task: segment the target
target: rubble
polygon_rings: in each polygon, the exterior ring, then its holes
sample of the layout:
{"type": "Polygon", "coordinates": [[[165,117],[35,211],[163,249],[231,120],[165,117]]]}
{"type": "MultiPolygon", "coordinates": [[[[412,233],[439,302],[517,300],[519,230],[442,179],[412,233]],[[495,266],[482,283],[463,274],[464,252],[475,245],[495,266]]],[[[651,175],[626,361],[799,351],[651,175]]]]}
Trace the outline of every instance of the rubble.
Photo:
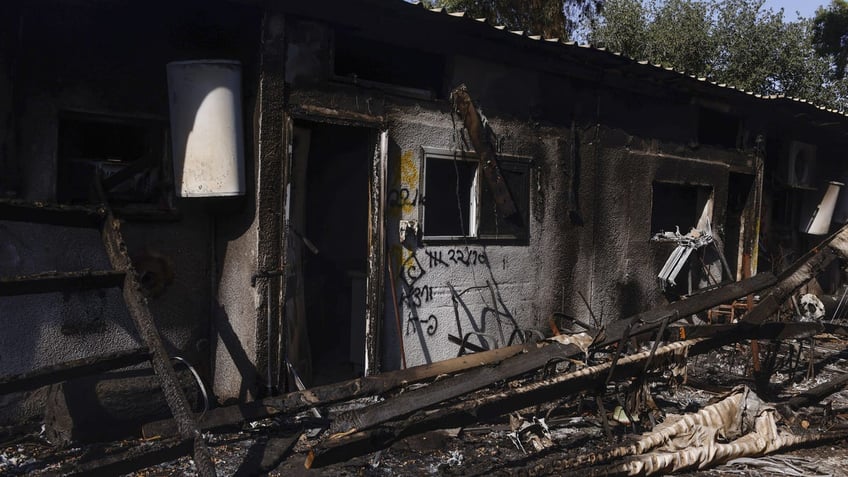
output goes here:
{"type": "MultiPolygon", "coordinates": [[[[602,327],[572,334],[553,325],[554,338],[467,355],[447,361],[312,388],[213,410],[194,417],[198,428],[215,433],[191,435],[170,420],[145,424],[145,438],[56,448],[43,431],[7,439],[0,450],[0,473],[11,475],[169,475],[201,472],[186,455],[201,441],[208,449],[209,460],[222,475],[289,474],[301,473],[386,475],[427,472],[444,475],[518,474],[525,475],[655,475],[721,468],[733,472],[741,468],[801,475],[837,474],[804,460],[804,453],[848,438],[848,374],[842,368],[848,352],[848,341],[828,332],[827,321],[796,316],[793,321],[774,321],[773,317],[826,262],[845,255],[845,227],[779,275],[765,274],[710,290],[602,327]],[[734,323],[676,323],[757,291],[763,298],[734,323]],[[808,373],[798,371],[806,358],[808,373]]],[[[97,359],[4,380],[5,386],[20,386],[98,364],[97,359]]],[[[114,359],[136,359],[149,356],[144,349],[114,359]]]]}

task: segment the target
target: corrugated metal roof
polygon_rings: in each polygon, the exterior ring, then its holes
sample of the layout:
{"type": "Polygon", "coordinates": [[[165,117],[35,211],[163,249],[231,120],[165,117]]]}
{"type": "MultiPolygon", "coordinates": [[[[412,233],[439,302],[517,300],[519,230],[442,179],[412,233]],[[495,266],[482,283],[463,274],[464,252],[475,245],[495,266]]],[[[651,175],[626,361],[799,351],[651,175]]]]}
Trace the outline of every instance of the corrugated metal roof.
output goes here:
{"type": "Polygon", "coordinates": [[[544,42],[549,44],[556,43],[564,48],[577,49],[584,51],[588,50],[619,59],[628,60],[645,68],[652,68],[658,71],[667,72],[673,72],[685,77],[691,78],[698,82],[705,83],[722,90],[736,92],[755,97],[762,100],[778,100],[804,104],[815,109],[837,115],[844,118],[848,118],[848,113],[823,106],[817,105],[805,99],[788,96],[782,94],[768,95],[761,95],[729,84],[710,81],[705,78],[690,74],[683,70],[678,70],[671,66],[651,63],[647,60],[641,60],[624,55],[619,52],[612,52],[603,47],[597,47],[590,44],[579,44],[573,41],[556,38],[545,38],[540,35],[530,35],[525,31],[508,31],[504,25],[493,24],[484,18],[472,18],[464,12],[451,12],[444,8],[427,8],[419,1],[413,1],[401,0],[411,8],[423,8],[432,13],[489,25],[494,30],[512,34],[523,38],[527,41],[544,42]]]}

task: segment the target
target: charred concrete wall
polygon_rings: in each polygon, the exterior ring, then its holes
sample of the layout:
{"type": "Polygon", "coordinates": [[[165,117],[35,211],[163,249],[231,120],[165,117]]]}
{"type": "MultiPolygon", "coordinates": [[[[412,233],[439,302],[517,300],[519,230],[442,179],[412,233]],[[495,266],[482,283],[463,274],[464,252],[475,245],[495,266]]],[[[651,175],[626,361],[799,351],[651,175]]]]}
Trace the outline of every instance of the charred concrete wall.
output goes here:
{"type": "MultiPolygon", "coordinates": [[[[591,323],[590,313],[579,294],[585,297],[598,320],[611,321],[663,302],[655,277],[674,246],[650,243],[652,210],[663,205],[651,203],[654,182],[708,187],[715,201],[713,224],[723,224],[730,165],[750,171],[751,161],[746,153],[697,144],[697,109],[686,96],[670,95],[661,102],[649,92],[640,96],[630,91],[614,91],[584,82],[462,55],[446,55],[450,76],[435,100],[413,99],[379,88],[327,84],[333,68],[325,48],[331,48],[332,28],[313,23],[292,22],[290,30],[289,78],[292,82],[291,109],[301,111],[331,111],[338,116],[370,115],[384,118],[389,136],[386,234],[394,284],[386,274],[381,341],[383,370],[400,366],[399,339],[403,339],[408,367],[457,356],[466,337],[471,348],[503,346],[548,328],[548,319],[556,310],[591,323]],[[399,229],[412,221],[421,225],[426,213],[428,196],[456,195],[458,184],[425,181],[427,151],[468,151],[470,146],[459,119],[453,116],[444,91],[464,83],[487,117],[502,158],[517,157],[528,161],[528,234],[525,240],[460,237],[449,239],[429,239],[426,221],[418,238],[411,230],[402,243],[399,229]],[[397,318],[390,286],[397,298],[397,318]]],[[[461,214],[450,210],[454,221],[461,214]]],[[[692,209],[693,221],[700,212],[692,209]]]]}
{"type": "MultiPolygon", "coordinates": [[[[248,137],[255,80],[258,16],[254,10],[223,5],[200,13],[191,2],[177,7],[158,1],[141,6],[122,4],[92,6],[70,2],[52,1],[21,4],[15,27],[3,32],[4,37],[14,31],[11,54],[3,56],[0,102],[5,105],[10,95],[16,107],[11,124],[5,106],[0,128],[4,172],[10,168],[20,174],[4,176],[3,195],[48,202],[63,200],[58,190],[63,179],[61,122],[67,117],[161,125],[163,132],[168,129],[168,99],[165,66],[169,61],[204,58],[240,59],[245,65],[244,84],[248,137]],[[14,70],[10,74],[7,59],[15,59],[14,70]],[[13,147],[6,139],[17,138],[13,147]]],[[[242,255],[228,250],[228,242],[241,236],[249,226],[231,217],[242,215],[246,205],[240,198],[222,202],[174,198],[169,162],[170,146],[165,136],[157,138],[156,160],[165,177],[156,186],[161,194],[154,200],[125,206],[123,233],[136,266],[143,269],[145,260],[158,261],[172,276],[148,302],[169,352],[195,364],[209,378],[209,357],[215,346],[211,317],[220,308],[215,305],[219,276],[216,269],[244,262],[242,255]]],[[[0,321],[5,330],[0,337],[0,374],[14,374],[55,363],[140,346],[118,289],[0,298],[0,321]]],[[[56,270],[109,269],[98,230],[7,222],[0,222],[0,275],[9,276],[56,270]]],[[[0,409],[4,421],[41,411],[41,396],[3,396],[0,409]]],[[[249,278],[238,285],[222,280],[222,289],[249,289],[249,278]]],[[[248,142],[246,156],[251,157],[253,146],[248,142]]],[[[108,133],[99,138],[108,143],[108,133]]]]}

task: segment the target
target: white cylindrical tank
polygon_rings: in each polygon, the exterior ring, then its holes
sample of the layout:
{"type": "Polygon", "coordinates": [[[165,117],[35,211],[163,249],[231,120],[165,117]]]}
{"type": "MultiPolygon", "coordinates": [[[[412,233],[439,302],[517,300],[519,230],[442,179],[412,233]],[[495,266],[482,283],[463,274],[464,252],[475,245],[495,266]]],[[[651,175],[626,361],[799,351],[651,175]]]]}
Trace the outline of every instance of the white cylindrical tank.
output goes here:
{"type": "Polygon", "coordinates": [[[812,235],[824,235],[828,233],[833,215],[835,206],[839,195],[840,189],[844,184],[839,182],[831,181],[820,203],[814,211],[806,227],[803,231],[812,235]]]}
{"type": "Polygon", "coordinates": [[[207,197],[244,195],[245,189],[242,115],[241,108],[241,66],[239,62],[227,60],[172,61],[167,66],[174,169],[176,190],[179,197],[207,197]]]}

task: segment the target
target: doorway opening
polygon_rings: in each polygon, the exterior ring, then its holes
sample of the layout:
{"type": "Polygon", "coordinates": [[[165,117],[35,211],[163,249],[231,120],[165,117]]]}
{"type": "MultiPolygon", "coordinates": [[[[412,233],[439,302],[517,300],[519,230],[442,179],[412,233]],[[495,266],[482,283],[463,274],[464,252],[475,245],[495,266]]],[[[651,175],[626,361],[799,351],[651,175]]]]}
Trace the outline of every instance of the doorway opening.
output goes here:
{"type": "Polygon", "coordinates": [[[369,174],[375,143],[375,135],[372,129],[302,121],[294,123],[292,142],[288,247],[289,266],[286,317],[289,328],[289,358],[308,385],[321,385],[361,376],[366,362],[366,279],[368,270],[369,174]]]}

